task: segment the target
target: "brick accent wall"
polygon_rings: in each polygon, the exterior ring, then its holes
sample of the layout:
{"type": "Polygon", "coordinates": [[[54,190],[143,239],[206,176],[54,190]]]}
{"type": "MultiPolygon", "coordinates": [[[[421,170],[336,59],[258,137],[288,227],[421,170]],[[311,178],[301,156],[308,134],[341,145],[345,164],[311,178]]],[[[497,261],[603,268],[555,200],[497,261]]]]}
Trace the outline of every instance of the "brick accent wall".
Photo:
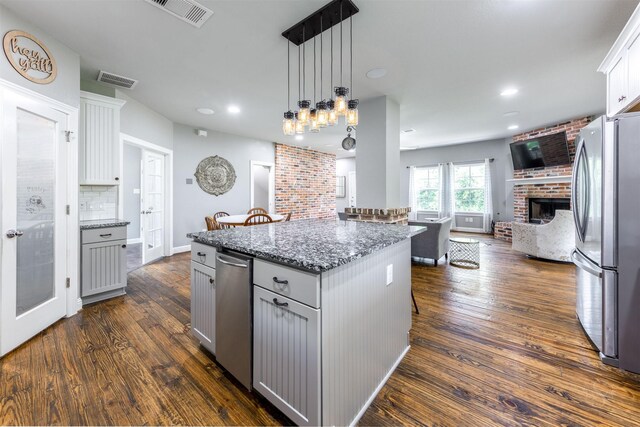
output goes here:
{"type": "Polygon", "coordinates": [[[292,219],[325,218],[336,219],[336,159],[335,155],[282,144],[275,144],[275,208],[278,213],[292,212],[292,219]]]}
{"type": "MultiPolygon", "coordinates": [[[[514,222],[528,222],[528,198],[571,198],[570,183],[524,184],[515,183],[513,192],[514,204],[514,222]]],[[[555,125],[526,132],[513,136],[513,142],[521,141],[565,131],[567,135],[568,147],[570,158],[573,164],[576,149],[575,144],[575,139],[581,128],[585,127],[594,117],[582,117],[555,125]]],[[[514,179],[547,177],[572,175],[572,164],[570,165],[558,166],[520,170],[514,171],[514,179]]],[[[498,222],[495,228],[495,237],[504,240],[511,241],[512,234],[510,222],[498,222]]]]}

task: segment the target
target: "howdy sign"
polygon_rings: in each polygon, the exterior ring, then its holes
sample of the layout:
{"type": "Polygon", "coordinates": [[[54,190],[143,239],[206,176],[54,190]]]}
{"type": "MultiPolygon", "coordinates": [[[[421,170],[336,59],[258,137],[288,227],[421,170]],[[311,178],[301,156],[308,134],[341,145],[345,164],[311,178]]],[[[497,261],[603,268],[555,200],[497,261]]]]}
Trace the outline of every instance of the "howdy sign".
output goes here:
{"type": "Polygon", "coordinates": [[[14,30],[6,33],[3,41],[4,53],[14,69],[25,78],[35,83],[42,84],[47,84],[52,82],[57,76],[57,68],[56,63],[51,53],[44,44],[31,34],[18,30],[14,30]]]}

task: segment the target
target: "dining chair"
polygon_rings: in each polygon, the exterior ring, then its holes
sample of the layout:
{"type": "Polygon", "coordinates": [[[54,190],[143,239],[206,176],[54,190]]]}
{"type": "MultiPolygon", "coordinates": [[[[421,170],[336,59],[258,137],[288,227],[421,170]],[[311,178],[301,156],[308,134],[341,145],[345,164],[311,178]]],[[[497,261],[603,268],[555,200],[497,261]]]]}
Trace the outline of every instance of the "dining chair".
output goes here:
{"type": "Polygon", "coordinates": [[[226,229],[230,227],[227,225],[221,224],[217,222],[217,219],[221,217],[230,216],[229,214],[223,211],[219,211],[214,214],[213,217],[216,221],[217,224],[219,228],[217,229],[226,229]]]}
{"type": "Polygon", "coordinates": [[[262,213],[258,213],[256,214],[251,215],[244,221],[244,226],[250,226],[268,223],[272,223],[273,222],[270,216],[266,214],[262,213]]]}
{"type": "Polygon", "coordinates": [[[265,209],[257,207],[258,208],[253,208],[248,210],[247,214],[249,215],[258,214],[268,214],[268,213],[265,209]]]}
{"type": "Polygon", "coordinates": [[[220,226],[217,222],[215,217],[213,216],[205,216],[205,221],[207,228],[208,231],[211,231],[220,229],[220,226]]]}
{"type": "Polygon", "coordinates": [[[286,221],[284,222],[290,221],[292,213],[290,212],[286,214],[285,217],[284,221],[286,221]]]}

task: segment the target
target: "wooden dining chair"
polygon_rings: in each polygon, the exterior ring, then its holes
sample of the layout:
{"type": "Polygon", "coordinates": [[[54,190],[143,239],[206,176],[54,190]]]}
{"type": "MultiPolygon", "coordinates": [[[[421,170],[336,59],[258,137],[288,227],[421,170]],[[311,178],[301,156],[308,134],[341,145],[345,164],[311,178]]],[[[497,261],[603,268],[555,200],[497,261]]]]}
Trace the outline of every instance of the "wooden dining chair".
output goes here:
{"type": "Polygon", "coordinates": [[[216,222],[219,228],[217,229],[226,229],[230,226],[218,223],[217,223],[217,219],[221,217],[231,216],[229,214],[223,211],[219,211],[214,214],[213,217],[216,221],[216,222]]]}
{"type": "Polygon", "coordinates": [[[207,228],[207,230],[210,231],[219,230],[220,226],[217,222],[215,217],[213,216],[207,216],[205,217],[205,221],[207,228]]]}
{"type": "Polygon", "coordinates": [[[272,223],[273,222],[272,218],[268,215],[263,213],[258,213],[256,214],[251,215],[244,221],[244,226],[250,226],[268,223],[272,223]]]}
{"type": "Polygon", "coordinates": [[[290,212],[286,214],[285,217],[284,221],[286,221],[284,222],[290,221],[292,213],[290,212]]]}
{"type": "Polygon", "coordinates": [[[249,215],[258,214],[268,214],[268,213],[265,209],[257,207],[257,208],[248,209],[250,210],[246,213],[249,215]]]}

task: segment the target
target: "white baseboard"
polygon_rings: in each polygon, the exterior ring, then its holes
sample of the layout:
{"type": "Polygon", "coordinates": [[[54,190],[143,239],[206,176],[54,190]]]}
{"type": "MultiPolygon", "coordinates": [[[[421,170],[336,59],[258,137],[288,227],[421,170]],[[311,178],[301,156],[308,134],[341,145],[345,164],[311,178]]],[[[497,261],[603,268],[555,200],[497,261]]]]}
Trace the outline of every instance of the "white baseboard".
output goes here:
{"type": "Polygon", "coordinates": [[[468,232],[473,233],[488,234],[481,228],[471,228],[459,227],[455,227],[457,228],[452,228],[452,231],[468,232]]]}
{"type": "Polygon", "coordinates": [[[128,238],[127,240],[127,244],[135,244],[142,243],[142,241],[141,237],[137,237],[139,238],[128,238]]]}
{"type": "Polygon", "coordinates": [[[175,254],[180,253],[187,252],[191,250],[191,246],[190,244],[188,245],[181,246],[177,247],[174,247],[172,250],[172,255],[175,254]]]}

